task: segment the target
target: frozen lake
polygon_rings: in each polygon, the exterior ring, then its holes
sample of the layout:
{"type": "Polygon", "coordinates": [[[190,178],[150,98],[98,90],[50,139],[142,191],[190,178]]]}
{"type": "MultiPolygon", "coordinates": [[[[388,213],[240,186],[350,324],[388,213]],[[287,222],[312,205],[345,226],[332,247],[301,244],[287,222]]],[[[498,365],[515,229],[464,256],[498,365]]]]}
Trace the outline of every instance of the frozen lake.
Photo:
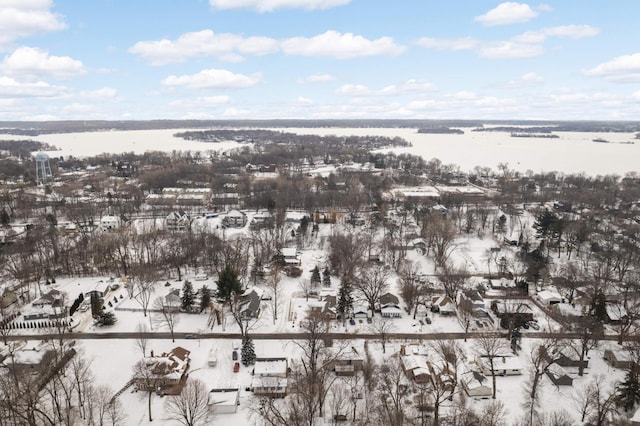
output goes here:
{"type": "MultiPolygon", "coordinates": [[[[525,172],[557,171],[567,173],[585,173],[590,175],[607,174],[623,175],[628,172],[640,170],[640,139],[634,144],[623,144],[619,142],[635,141],[633,133],[597,133],[557,132],[558,138],[514,138],[503,132],[472,132],[468,128],[463,135],[445,134],[418,134],[415,128],[279,128],[274,130],[291,132],[298,134],[335,135],[341,136],[360,135],[400,136],[413,144],[412,148],[394,148],[393,152],[419,155],[428,160],[436,157],[446,164],[458,164],[464,172],[480,166],[496,169],[499,163],[508,163],[510,168],[525,172]],[[594,143],[595,138],[604,138],[612,143],[594,143]]],[[[114,131],[41,135],[33,139],[51,144],[61,149],[51,154],[57,156],[92,156],[107,152],[112,153],[133,152],[139,154],[150,151],[222,151],[242,146],[236,142],[206,143],[185,140],[172,136],[183,129],[163,129],[161,130],[114,131]]],[[[2,139],[26,139],[21,136],[1,135],[2,139]]]]}

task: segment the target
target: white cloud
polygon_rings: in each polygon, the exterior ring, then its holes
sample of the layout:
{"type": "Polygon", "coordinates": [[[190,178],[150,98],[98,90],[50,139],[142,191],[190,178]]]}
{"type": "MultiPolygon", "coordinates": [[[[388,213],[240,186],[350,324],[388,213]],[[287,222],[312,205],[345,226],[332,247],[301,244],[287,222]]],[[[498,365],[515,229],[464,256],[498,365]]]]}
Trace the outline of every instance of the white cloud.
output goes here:
{"type": "Polygon", "coordinates": [[[510,41],[504,41],[490,44],[480,49],[479,54],[484,57],[494,59],[528,58],[538,56],[544,53],[544,48],[538,44],[521,43],[510,41]]]}
{"type": "Polygon", "coordinates": [[[172,63],[184,62],[188,59],[201,56],[217,56],[224,60],[235,62],[242,60],[240,54],[263,55],[275,52],[279,49],[277,40],[266,37],[250,37],[246,38],[238,35],[227,33],[217,34],[210,30],[184,33],[175,40],[164,39],[153,41],[141,41],[130,47],[129,52],[138,56],[153,65],[164,65],[172,63]]]}
{"type": "Polygon", "coordinates": [[[182,86],[194,89],[221,88],[245,88],[253,86],[259,83],[262,79],[261,74],[257,73],[251,75],[237,74],[227,70],[219,69],[205,69],[195,74],[178,76],[172,75],[163,80],[162,84],[168,86],[182,86]]]}
{"type": "Polygon", "coordinates": [[[79,92],[76,96],[83,99],[100,100],[113,100],[117,98],[117,90],[109,87],[102,87],[104,88],[88,91],[83,91],[79,92]]]}
{"type": "Polygon", "coordinates": [[[468,50],[476,48],[480,42],[474,38],[468,37],[448,39],[439,39],[427,37],[424,37],[417,40],[415,44],[422,47],[431,49],[442,50],[450,50],[455,51],[464,50],[468,50]]]}
{"type": "Polygon", "coordinates": [[[298,8],[310,10],[319,9],[327,9],[348,4],[351,0],[208,0],[212,8],[219,9],[238,9],[243,8],[254,9],[260,12],[270,12],[282,8],[298,8]]]}
{"type": "Polygon", "coordinates": [[[50,55],[45,51],[37,48],[25,47],[20,47],[14,51],[11,55],[6,56],[0,67],[7,75],[23,78],[30,78],[47,77],[64,80],[69,79],[86,74],[86,70],[81,61],[72,58],[67,56],[54,56],[50,55]]]}
{"type": "Polygon", "coordinates": [[[470,91],[466,91],[462,90],[464,91],[459,91],[448,96],[451,98],[457,100],[473,100],[477,98],[478,97],[476,93],[470,91]]]}
{"type": "Polygon", "coordinates": [[[301,96],[296,99],[296,103],[297,103],[301,105],[312,105],[313,103],[313,101],[311,99],[304,97],[301,96]]]}
{"type": "Polygon", "coordinates": [[[475,17],[476,21],[481,23],[486,26],[495,26],[526,22],[536,17],[538,13],[531,9],[529,5],[525,3],[505,2],[499,5],[495,8],[482,15],[475,17]]]}
{"type": "Polygon", "coordinates": [[[62,95],[68,90],[63,87],[50,85],[50,84],[42,81],[30,82],[20,82],[8,76],[0,76],[0,96],[9,97],[54,97],[62,95]]]}
{"type": "Polygon", "coordinates": [[[41,33],[65,29],[66,25],[60,15],[52,13],[50,9],[54,3],[50,0],[3,0],[0,4],[0,27],[2,30],[0,33],[0,47],[17,39],[41,33]]]}
{"type": "Polygon", "coordinates": [[[596,36],[600,31],[599,29],[588,25],[568,25],[544,28],[540,30],[526,32],[513,38],[514,41],[524,43],[542,43],[549,37],[577,39],[596,36]]]}
{"type": "Polygon", "coordinates": [[[377,94],[384,95],[392,95],[400,93],[408,93],[406,92],[417,93],[432,90],[434,87],[432,83],[411,79],[403,83],[395,85],[390,85],[377,92],[377,94]]]}
{"type": "Polygon", "coordinates": [[[335,78],[333,75],[324,73],[326,74],[316,74],[310,75],[304,78],[299,80],[299,82],[304,83],[316,83],[327,82],[335,80],[335,78]]]}
{"type": "Polygon", "coordinates": [[[408,104],[407,104],[406,108],[410,110],[418,110],[427,108],[435,106],[438,103],[434,100],[418,100],[416,101],[412,101],[408,104]]]}
{"type": "Polygon", "coordinates": [[[243,109],[231,107],[232,108],[228,108],[223,112],[223,116],[228,117],[245,117],[249,115],[250,111],[246,109],[243,109]]]}
{"type": "Polygon", "coordinates": [[[281,46],[285,54],[293,55],[327,57],[339,59],[347,59],[370,56],[381,55],[397,55],[403,52],[407,48],[397,45],[391,37],[384,37],[374,40],[370,40],[360,35],[355,35],[351,33],[342,34],[332,30],[329,30],[322,34],[310,38],[302,37],[296,37],[288,39],[282,41],[281,46]]]}
{"type": "Polygon", "coordinates": [[[607,80],[617,82],[633,82],[640,81],[640,53],[634,53],[636,54],[625,55],[613,58],[612,60],[602,63],[591,69],[583,71],[584,75],[601,77],[607,80]]]}
{"type": "Polygon", "coordinates": [[[361,85],[346,84],[342,86],[336,90],[336,94],[350,96],[361,96],[370,95],[373,93],[367,86],[361,85]]]}
{"type": "Polygon", "coordinates": [[[529,72],[516,79],[508,81],[506,85],[509,88],[517,88],[529,86],[533,86],[538,85],[544,82],[544,79],[538,74],[534,72],[529,72]]]}
{"type": "Polygon", "coordinates": [[[637,91],[632,94],[632,98],[636,100],[639,100],[640,102],[640,90],[637,91]]]}

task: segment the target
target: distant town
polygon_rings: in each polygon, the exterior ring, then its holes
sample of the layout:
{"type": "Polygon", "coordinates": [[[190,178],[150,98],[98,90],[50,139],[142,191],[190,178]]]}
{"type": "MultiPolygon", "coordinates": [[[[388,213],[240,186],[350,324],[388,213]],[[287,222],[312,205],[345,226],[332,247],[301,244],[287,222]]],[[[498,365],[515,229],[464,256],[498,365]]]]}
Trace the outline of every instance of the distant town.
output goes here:
{"type": "MultiPolygon", "coordinates": [[[[457,165],[385,150],[412,145],[400,137],[297,135],[285,127],[336,126],[337,121],[248,122],[110,122],[4,123],[0,154],[0,425],[252,424],[261,425],[640,425],[640,339],[640,173],[603,175],[521,172],[504,163],[462,171],[457,165]],[[180,150],[178,141],[174,152],[108,153],[90,157],[56,156],[56,147],[37,141],[38,135],[54,133],[175,127],[177,140],[199,141],[211,148],[197,152],[180,150]],[[239,141],[240,147],[221,151],[218,142],[239,141]]],[[[481,122],[389,120],[382,125],[416,128],[416,132],[460,134],[459,127],[510,133],[513,137],[554,138],[554,131],[640,132],[639,123],[495,123],[491,129],[481,122]]],[[[367,127],[368,120],[347,122],[350,127],[367,127]]]]}

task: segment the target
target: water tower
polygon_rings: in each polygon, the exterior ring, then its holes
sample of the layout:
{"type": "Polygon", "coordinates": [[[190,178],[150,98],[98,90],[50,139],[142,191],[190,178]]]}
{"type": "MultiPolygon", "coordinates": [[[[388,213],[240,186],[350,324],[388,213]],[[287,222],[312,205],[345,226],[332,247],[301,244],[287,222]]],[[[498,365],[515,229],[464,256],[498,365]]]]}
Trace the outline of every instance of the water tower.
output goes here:
{"type": "Polygon", "coordinates": [[[49,157],[45,152],[40,152],[35,155],[36,169],[36,185],[46,185],[48,181],[52,179],[52,173],[49,161],[49,157]]]}

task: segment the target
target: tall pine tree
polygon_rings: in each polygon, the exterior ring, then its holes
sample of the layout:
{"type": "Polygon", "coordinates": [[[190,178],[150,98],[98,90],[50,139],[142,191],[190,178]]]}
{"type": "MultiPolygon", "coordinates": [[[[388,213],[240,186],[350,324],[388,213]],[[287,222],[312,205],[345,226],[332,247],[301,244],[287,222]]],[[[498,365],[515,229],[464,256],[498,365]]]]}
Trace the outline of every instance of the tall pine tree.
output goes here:
{"type": "Polygon", "coordinates": [[[255,350],[253,342],[251,338],[246,337],[243,341],[241,351],[241,360],[242,364],[246,367],[247,366],[255,363],[256,357],[255,350]]]}
{"type": "Polygon", "coordinates": [[[640,380],[639,382],[640,367],[633,361],[627,372],[624,381],[620,383],[617,389],[617,405],[621,407],[628,412],[632,411],[637,403],[640,402],[640,380]]]}
{"type": "Polygon", "coordinates": [[[218,298],[223,300],[228,303],[231,299],[231,295],[235,293],[239,295],[242,291],[241,284],[237,273],[231,265],[227,264],[223,270],[220,274],[217,282],[218,290],[218,298]]]}
{"type": "Polygon", "coordinates": [[[343,277],[339,290],[337,304],[337,310],[344,324],[348,315],[352,311],[353,307],[353,299],[351,293],[351,286],[348,280],[343,277]]]}
{"type": "Polygon", "coordinates": [[[314,269],[312,271],[311,282],[314,283],[320,283],[321,281],[321,277],[319,269],[317,265],[316,265],[314,269]]]}
{"type": "Polygon", "coordinates": [[[194,299],[195,299],[193,287],[191,282],[185,279],[182,291],[181,308],[185,311],[190,311],[194,303],[194,299]]]}
{"type": "Polygon", "coordinates": [[[200,301],[200,312],[203,312],[209,305],[211,301],[211,293],[209,288],[205,285],[200,289],[201,296],[200,301]]]}
{"type": "Polygon", "coordinates": [[[322,282],[324,287],[329,287],[331,286],[330,271],[328,267],[327,267],[323,270],[322,277],[322,282]]]}

